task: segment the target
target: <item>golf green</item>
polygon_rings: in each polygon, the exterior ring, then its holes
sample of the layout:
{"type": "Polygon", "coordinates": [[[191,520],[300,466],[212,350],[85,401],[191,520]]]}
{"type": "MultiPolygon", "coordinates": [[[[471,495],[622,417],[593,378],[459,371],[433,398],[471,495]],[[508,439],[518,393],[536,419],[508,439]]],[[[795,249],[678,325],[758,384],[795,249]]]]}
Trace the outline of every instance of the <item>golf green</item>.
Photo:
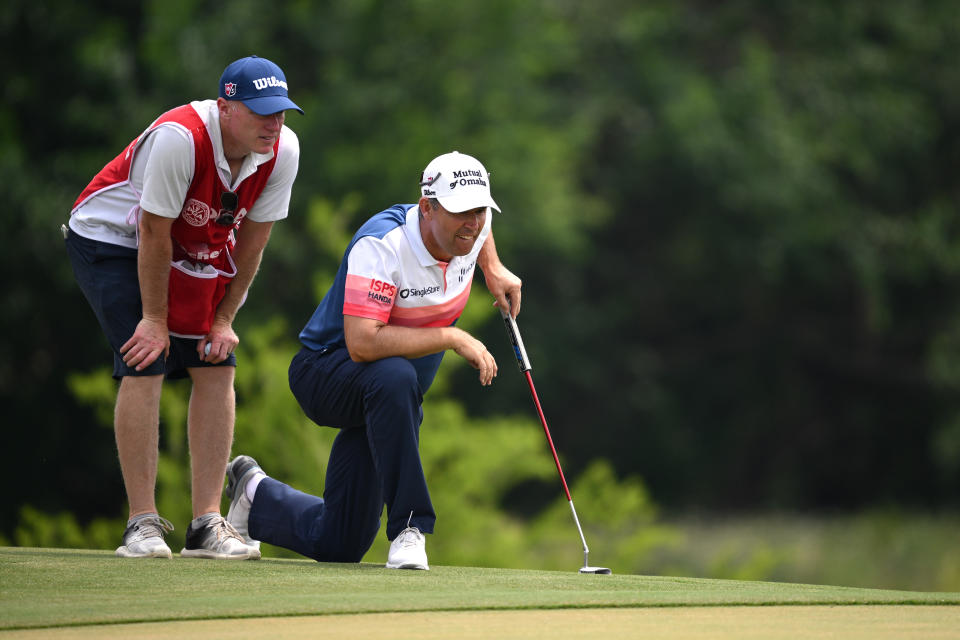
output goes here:
{"type": "Polygon", "coordinates": [[[305,560],[264,560],[257,562],[221,562],[178,558],[171,560],[123,560],[106,551],[0,548],[0,638],[167,637],[353,637],[404,637],[469,637],[565,638],[594,637],[600,633],[632,634],[647,630],[655,637],[806,637],[823,628],[843,638],[872,637],[960,638],[960,593],[933,593],[777,583],[624,575],[600,576],[577,573],[435,566],[428,572],[388,570],[373,564],[319,564],[305,560]]]}

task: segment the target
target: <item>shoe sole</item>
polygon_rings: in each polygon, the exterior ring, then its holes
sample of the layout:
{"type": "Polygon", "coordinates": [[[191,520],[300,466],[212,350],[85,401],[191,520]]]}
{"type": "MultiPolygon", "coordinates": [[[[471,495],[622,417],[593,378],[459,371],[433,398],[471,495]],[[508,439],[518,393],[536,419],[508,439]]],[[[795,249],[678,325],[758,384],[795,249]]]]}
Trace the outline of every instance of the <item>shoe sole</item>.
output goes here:
{"type": "Polygon", "coordinates": [[[388,563],[384,566],[388,569],[399,569],[422,570],[429,570],[429,566],[427,566],[417,563],[404,563],[397,565],[392,565],[388,563]]]}
{"type": "Polygon", "coordinates": [[[261,555],[259,549],[254,553],[250,553],[242,555],[236,555],[220,553],[205,549],[183,549],[180,553],[180,557],[189,558],[211,559],[228,560],[261,560],[261,555]]]}
{"type": "Polygon", "coordinates": [[[128,558],[159,558],[172,559],[172,553],[169,549],[165,550],[159,550],[152,552],[142,554],[132,553],[124,546],[123,546],[116,549],[115,554],[117,557],[128,558]]]}

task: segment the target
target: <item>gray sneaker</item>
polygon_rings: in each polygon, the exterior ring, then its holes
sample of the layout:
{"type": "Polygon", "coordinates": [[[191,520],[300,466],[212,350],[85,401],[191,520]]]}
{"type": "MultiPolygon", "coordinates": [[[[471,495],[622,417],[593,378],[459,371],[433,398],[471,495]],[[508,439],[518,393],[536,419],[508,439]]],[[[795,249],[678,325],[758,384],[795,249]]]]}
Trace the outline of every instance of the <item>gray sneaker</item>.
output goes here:
{"type": "Polygon", "coordinates": [[[184,549],[180,552],[181,557],[242,560],[259,560],[261,556],[260,549],[246,544],[243,538],[232,525],[217,513],[198,528],[192,521],[186,533],[184,549]]]}
{"type": "Polygon", "coordinates": [[[249,456],[242,455],[237,457],[228,464],[227,471],[227,485],[225,489],[226,496],[231,499],[229,510],[226,519],[240,534],[247,545],[254,546],[259,549],[260,542],[250,537],[248,523],[252,504],[246,495],[246,484],[258,472],[263,472],[256,460],[249,456]]]}
{"type": "Polygon", "coordinates": [[[131,558],[172,558],[171,550],[164,541],[164,533],[173,531],[174,527],[170,522],[156,514],[149,514],[136,517],[130,522],[124,532],[121,546],[117,548],[115,554],[120,557],[131,558]]]}

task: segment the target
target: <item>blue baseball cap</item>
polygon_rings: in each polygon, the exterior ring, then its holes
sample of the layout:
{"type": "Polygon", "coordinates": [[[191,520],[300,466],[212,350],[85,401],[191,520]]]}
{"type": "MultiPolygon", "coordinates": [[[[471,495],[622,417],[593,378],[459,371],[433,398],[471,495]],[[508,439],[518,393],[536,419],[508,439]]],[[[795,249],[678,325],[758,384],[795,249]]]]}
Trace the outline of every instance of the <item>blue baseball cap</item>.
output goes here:
{"type": "Polygon", "coordinates": [[[236,100],[242,102],[255,113],[262,115],[269,115],[293,108],[303,114],[303,110],[288,98],[288,90],[285,76],[279,66],[264,58],[249,56],[235,61],[226,67],[220,79],[219,96],[227,100],[236,100]]]}

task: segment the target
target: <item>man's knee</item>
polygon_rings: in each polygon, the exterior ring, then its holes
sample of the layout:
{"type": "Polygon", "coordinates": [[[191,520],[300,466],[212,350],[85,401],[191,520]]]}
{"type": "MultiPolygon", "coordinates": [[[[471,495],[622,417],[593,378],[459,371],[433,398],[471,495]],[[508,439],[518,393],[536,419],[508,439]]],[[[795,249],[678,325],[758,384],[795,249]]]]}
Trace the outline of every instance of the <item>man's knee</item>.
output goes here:
{"type": "Polygon", "coordinates": [[[391,357],[370,363],[369,384],[372,389],[379,392],[391,392],[408,393],[412,391],[419,395],[419,385],[416,370],[408,359],[401,357],[391,357]]]}
{"type": "Polygon", "coordinates": [[[339,549],[335,550],[325,549],[318,552],[314,558],[317,562],[350,563],[359,563],[362,559],[369,547],[366,549],[339,549]]]}
{"type": "Polygon", "coordinates": [[[366,553],[372,546],[379,528],[379,520],[375,526],[364,535],[351,535],[342,537],[338,544],[323,544],[317,548],[313,557],[320,562],[332,562],[355,563],[360,562],[366,553]]]}
{"type": "Polygon", "coordinates": [[[232,392],[234,381],[235,368],[231,366],[218,366],[216,367],[192,367],[187,369],[192,381],[195,391],[216,393],[223,392],[232,392]]]}
{"type": "Polygon", "coordinates": [[[156,375],[125,376],[120,379],[120,384],[118,394],[120,397],[130,395],[142,398],[159,398],[161,392],[163,381],[163,375],[156,375]]]}

